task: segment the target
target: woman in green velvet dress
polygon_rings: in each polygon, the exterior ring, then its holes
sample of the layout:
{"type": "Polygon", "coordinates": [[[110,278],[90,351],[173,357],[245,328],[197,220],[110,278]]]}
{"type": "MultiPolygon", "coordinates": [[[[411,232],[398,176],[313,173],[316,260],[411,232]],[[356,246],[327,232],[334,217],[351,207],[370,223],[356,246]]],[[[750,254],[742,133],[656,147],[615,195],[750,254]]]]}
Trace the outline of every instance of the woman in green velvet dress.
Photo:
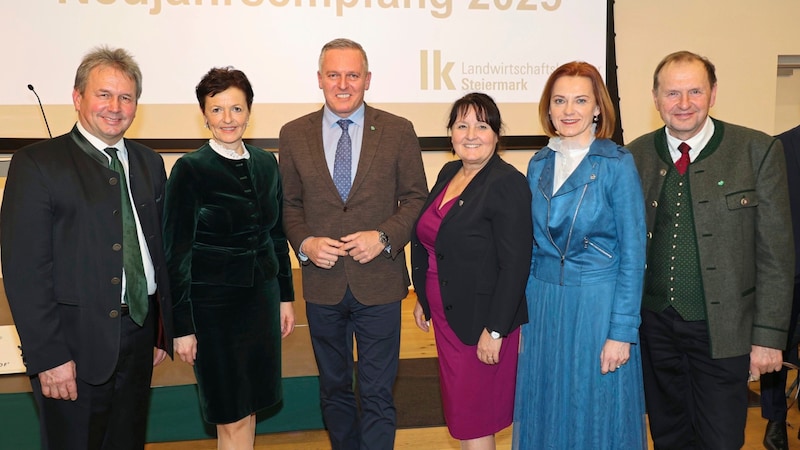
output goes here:
{"type": "Polygon", "coordinates": [[[288,245],[282,226],[282,193],[277,162],[273,154],[243,143],[242,136],[247,126],[254,92],[244,72],[229,68],[214,68],[206,74],[195,89],[206,126],[213,134],[207,145],[176,160],[167,184],[164,229],[167,260],[174,303],[175,351],[183,361],[194,366],[204,420],[217,426],[219,449],[253,447],[257,411],[277,405],[282,399],[281,376],[281,340],[294,329],[293,292],[288,245]]]}

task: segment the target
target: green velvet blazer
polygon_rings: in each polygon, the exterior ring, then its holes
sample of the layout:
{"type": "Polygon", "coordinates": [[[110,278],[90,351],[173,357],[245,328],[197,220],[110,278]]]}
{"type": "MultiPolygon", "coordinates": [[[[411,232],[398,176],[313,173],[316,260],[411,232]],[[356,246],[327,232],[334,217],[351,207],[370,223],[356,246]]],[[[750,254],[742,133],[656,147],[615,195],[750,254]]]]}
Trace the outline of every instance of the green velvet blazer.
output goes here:
{"type": "Polygon", "coordinates": [[[252,287],[257,266],[268,279],[278,278],[281,302],[294,300],[288,244],[282,225],[282,190],[277,161],[273,154],[252,146],[245,145],[251,157],[247,160],[232,160],[222,157],[207,144],[199,149],[183,156],[175,163],[167,183],[164,222],[164,241],[173,297],[174,322],[177,337],[195,333],[191,312],[191,286],[195,284],[252,287]]]}

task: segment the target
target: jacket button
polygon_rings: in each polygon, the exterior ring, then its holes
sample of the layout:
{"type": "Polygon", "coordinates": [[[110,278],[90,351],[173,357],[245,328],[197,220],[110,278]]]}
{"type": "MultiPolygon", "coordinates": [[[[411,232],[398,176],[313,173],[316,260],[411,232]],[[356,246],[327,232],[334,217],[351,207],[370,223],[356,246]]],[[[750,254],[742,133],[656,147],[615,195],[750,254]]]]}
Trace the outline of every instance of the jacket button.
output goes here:
{"type": "Polygon", "coordinates": [[[444,287],[445,286],[447,286],[448,282],[445,280],[444,280],[440,282],[440,285],[444,287]]]}
{"type": "Polygon", "coordinates": [[[118,243],[116,243],[112,245],[112,250],[115,251],[120,251],[122,249],[122,245],[118,243]]]}
{"type": "Polygon", "coordinates": [[[119,311],[117,310],[111,310],[109,313],[109,317],[113,319],[113,318],[117,318],[119,315],[119,311]]]}
{"type": "Polygon", "coordinates": [[[656,208],[658,207],[658,202],[659,201],[655,200],[651,202],[651,207],[656,208]]]}
{"type": "Polygon", "coordinates": [[[653,237],[653,233],[648,231],[646,235],[648,239],[652,239],[653,237]]]}
{"type": "Polygon", "coordinates": [[[347,206],[346,206],[343,208],[343,212],[347,212],[348,210],[347,206]]]}
{"type": "Polygon", "coordinates": [[[111,283],[114,285],[117,285],[121,283],[121,279],[118,277],[114,277],[111,279],[111,283]]]}
{"type": "Polygon", "coordinates": [[[438,260],[442,260],[444,259],[444,255],[439,253],[437,253],[437,258],[438,260]]]}
{"type": "Polygon", "coordinates": [[[447,305],[445,308],[445,310],[449,311],[453,309],[453,305],[447,305]]]}
{"type": "Polygon", "coordinates": [[[747,198],[743,198],[740,200],[740,204],[743,206],[747,206],[749,204],[749,200],[747,198]]]}
{"type": "Polygon", "coordinates": [[[109,185],[114,186],[118,184],[118,179],[119,178],[113,177],[108,180],[109,185]]]}
{"type": "Polygon", "coordinates": [[[663,177],[664,176],[666,176],[667,172],[667,170],[662,168],[659,172],[659,175],[663,177]]]}
{"type": "Polygon", "coordinates": [[[113,216],[118,216],[120,214],[119,210],[113,210],[112,213],[113,216]]]}

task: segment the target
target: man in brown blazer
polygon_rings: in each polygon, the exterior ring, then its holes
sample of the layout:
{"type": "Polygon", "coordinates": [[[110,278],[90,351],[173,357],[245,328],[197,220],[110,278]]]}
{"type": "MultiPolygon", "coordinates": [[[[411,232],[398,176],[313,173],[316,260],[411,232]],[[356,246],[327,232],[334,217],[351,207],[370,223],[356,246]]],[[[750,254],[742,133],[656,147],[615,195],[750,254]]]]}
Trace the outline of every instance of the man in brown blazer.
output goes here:
{"type": "Polygon", "coordinates": [[[371,80],[366,53],[358,43],[345,39],[337,39],[325,44],[320,54],[318,80],[325,97],[324,108],[287,123],[280,131],[279,152],[284,199],[284,229],[302,264],[303,288],[312,343],[320,375],[320,392],[323,416],[333,449],[391,449],[394,445],[396,415],[392,395],[399,360],[401,300],[407,296],[409,281],[404,248],[410,237],[411,229],[427,196],[427,186],[417,137],[409,120],[367,106],[362,100],[371,80]],[[353,333],[358,347],[358,384],[360,415],[353,391],[353,333]]]}

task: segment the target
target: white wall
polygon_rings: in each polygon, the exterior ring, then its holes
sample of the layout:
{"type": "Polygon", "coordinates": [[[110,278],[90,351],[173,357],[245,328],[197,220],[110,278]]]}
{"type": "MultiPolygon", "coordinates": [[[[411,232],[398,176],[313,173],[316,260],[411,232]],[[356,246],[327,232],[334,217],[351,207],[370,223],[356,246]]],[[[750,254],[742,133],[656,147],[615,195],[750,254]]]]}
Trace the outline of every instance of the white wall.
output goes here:
{"type": "Polygon", "coordinates": [[[793,128],[800,124],[800,69],[794,69],[791,76],[782,76],[777,78],[775,113],[775,133],[779,133],[793,128]]]}
{"type": "MultiPolygon", "coordinates": [[[[708,57],[716,65],[718,81],[716,105],[710,113],[716,118],[754,128],[773,135],[786,129],[776,127],[775,113],[778,55],[800,55],[800,27],[796,24],[800,13],[800,0],[771,0],[763,2],[748,0],[617,0],[615,11],[617,54],[622,116],[626,142],[662,124],[653,105],[651,94],[653,69],[665,55],[678,50],[689,50],[708,57]]],[[[800,124],[800,110],[792,121],[800,124]]]]}

